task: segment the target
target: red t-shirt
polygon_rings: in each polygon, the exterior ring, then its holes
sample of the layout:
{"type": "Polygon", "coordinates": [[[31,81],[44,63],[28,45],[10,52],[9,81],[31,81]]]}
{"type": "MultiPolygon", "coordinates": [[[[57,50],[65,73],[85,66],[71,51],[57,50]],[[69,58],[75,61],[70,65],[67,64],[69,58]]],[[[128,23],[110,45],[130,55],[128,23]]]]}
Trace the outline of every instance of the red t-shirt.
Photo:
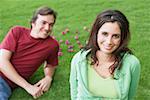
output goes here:
{"type": "MultiPolygon", "coordinates": [[[[44,61],[47,61],[47,63],[53,66],[59,65],[58,64],[58,54],[59,46],[58,42],[51,37],[50,36],[45,39],[36,39],[31,37],[30,34],[30,29],[24,27],[16,26],[17,27],[13,27],[8,33],[2,42],[0,46],[0,49],[5,49],[11,51],[12,51],[12,55],[11,60],[10,60],[12,64],[18,73],[20,75],[24,78],[27,79],[31,76],[33,75],[33,74],[39,67],[44,61]]],[[[0,72],[0,76],[2,76],[8,83],[12,88],[16,87],[16,85],[8,79],[0,72]]]]}

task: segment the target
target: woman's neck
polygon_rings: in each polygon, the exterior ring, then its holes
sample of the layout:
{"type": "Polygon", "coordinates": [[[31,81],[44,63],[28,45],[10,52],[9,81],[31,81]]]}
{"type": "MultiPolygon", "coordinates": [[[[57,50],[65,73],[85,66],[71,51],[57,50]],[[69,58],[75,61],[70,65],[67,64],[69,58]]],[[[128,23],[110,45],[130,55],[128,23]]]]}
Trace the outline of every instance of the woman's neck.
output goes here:
{"type": "Polygon", "coordinates": [[[104,53],[99,50],[96,52],[96,55],[99,62],[111,62],[115,60],[115,56],[112,54],[108,54],[104,53]]]}

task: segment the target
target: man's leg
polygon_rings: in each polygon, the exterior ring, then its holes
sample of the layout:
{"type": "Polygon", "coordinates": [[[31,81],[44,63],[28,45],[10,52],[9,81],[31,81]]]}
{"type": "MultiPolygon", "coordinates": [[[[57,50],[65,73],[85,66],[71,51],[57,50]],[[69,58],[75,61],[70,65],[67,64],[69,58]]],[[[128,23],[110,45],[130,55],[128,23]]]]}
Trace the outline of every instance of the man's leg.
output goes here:
{"type": "Polygon", "coordinates": [[[0,100],[8,100],[9,96],[10,98],[11,92],[11,88],[10,87],[2,77],[0,75],[0,100]]]}

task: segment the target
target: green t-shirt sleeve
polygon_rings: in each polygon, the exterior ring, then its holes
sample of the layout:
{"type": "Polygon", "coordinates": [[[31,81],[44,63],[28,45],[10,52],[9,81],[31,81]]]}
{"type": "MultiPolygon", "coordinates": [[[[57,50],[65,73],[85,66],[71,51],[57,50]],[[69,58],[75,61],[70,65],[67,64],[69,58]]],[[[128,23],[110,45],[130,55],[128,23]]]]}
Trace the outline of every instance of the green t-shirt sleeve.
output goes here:
{"type": "Polygon", "coordinates": [[[132,63],[131,72],[131,81],[129,91],[129,100],[132,100],[135,95],[138,85],[140,76],[140,68],[141,66],[139,60],[134,56],[133,58],[135,59],[132,59],[132,63]]]}
{"type": "Polygon", "coordinates": [[[76,100],[77,96],[77,86],[78,88],[77,83],[77,55],[75,55],[72,60],[71,62],[71,66],[70,77],[70,88],[71,96],[71,100],[76,100]]]}

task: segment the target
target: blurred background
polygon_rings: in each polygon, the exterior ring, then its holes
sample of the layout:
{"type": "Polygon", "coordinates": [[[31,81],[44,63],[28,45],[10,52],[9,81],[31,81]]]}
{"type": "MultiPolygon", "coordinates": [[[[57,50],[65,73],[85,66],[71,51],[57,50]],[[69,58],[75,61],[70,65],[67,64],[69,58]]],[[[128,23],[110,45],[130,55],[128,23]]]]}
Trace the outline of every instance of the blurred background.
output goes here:
{"type": "MultiPolygon", "coordinates": [[[[0,42],[1,42],[11,27],[18,25],[24,26],[26,27],[30,27],[30,20],[34,11],[41,6],[48,6],[54,9],[58,14],[57,20],[53,30],[53,36],[60,44],[59,61],[59,65],[56,71],[54,78],[53,83],[49,91],[39,98],[39,100],[70,100],[69,78],[70,70],[70,63],[72,58],[75,53],[79,51],[81,47],[85,45],[86,41],[88,40],[89,32],[91,28],[93,22],[98,14],[104,10],[109,9],[117,9],[123,12],[129,20],[130,24],[131,35],[131,39],[129,47],[133,50],[134,54],[138,57],[141,63],[141,74],[140,81],[135,100],[150,100],[150,42],[150,1],[148,0],[0,0],[0,42]]],[[[28,94],[27,94],[25,90],[21,88],[17,88],[13,93],[10,100],[31,100],[34,98],[28,94]]],[[[44,76],[43,71],[42,65],[34,75],[33,75],[29,81],[34,84],[36,82],[44,76]]]]}

